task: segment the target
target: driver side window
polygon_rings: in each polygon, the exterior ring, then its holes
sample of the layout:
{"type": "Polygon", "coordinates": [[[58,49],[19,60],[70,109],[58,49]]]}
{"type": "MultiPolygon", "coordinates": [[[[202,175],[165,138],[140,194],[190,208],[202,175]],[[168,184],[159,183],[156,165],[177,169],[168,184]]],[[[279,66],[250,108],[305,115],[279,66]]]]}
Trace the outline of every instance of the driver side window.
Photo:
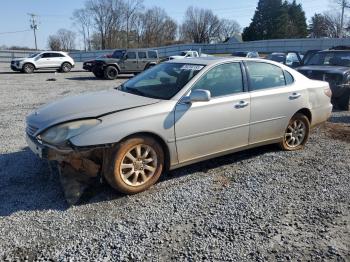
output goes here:
{"type": "Polygon", "coordinates": [[[242,76],[241,67],[239,63],[235,62],[236,63],[228,63],[217,66],[208,72],[193,86],[192,90],[201,89],[207,90],[211,92],[211,97],[217,97],[229,95],[237,93],[243,92],[244,88],[243,87],[243,80],[242,76]]]}

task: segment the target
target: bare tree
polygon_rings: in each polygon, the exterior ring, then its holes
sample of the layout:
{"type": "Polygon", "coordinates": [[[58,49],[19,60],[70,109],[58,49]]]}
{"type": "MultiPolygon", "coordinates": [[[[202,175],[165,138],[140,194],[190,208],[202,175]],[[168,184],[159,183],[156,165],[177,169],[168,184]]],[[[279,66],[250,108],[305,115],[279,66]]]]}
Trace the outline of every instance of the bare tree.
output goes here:
{"type": "Polygon", "coordinates": [[[183,39],[191,41],[195,43],[208,43],[212,40],[219,37],[220,33],[220,21],[218,17],[214,15],[212,11],[207,9],[202,9],[193,7],[189,7],[185,14],[185,20],[181,27],[181,36],[183,39]]]}
{"type": "Polygon", "coordinates": [[[144,32],[143,37],[144,46],[148,47],[153,46],[159,46],[165,43],[165,42],[174,41],[176,36],[177,29],[177,25],[175,21],[168,16],[164,9],[158,7],[154,7],[149,9],[145,12],[143,21],[144,25],[144,32]]]}
{"type": "Polygon", "coordinates": [[[50,35],[48,39],[48,46],[51,50],[55,51],[59,51],[62,50],[61,42],[59,37],[56,35],[50,35]]]}
{"type": "Polygon", "coordinates": [[[65,29],[59,29],[57,33],[57,37],[60,41],[62,50],[67,51],[73,50],[75,47],[75,43],[76,33],[72,31],[65,29]]]}
{"type": "Polygon", "coordinates": [[[129,34],[132,28],[132,24],[133,25],[135,24],[131,22],[136,19],[138,15],[138,13],[141,9],[143,6],[143,0],[126,0],[125,3],[125,8],[124,13],[125,17],[126,29],[126,46],[128,49],[129,45],[129,34]]]}
{"type": "Polygon", "coordinates": [[[91,16],[91,15],[88,9],[82,8],[84,9],[78,9],[73,12],[73,17],[71,18],[76,26],[79,28],[79,33],[82,35],[84,43],[84,47],[85,51],[87,50],[91,50],[90,35],[92,25],[91,16]]]}
{"type": "Polygon", "coordinates": [[[114,30],[115,22],[115,16],[114,9],[116,1],[110,0],[88,0],[86,3],[86,9],[90,11],[95,27],[100,35],[101,45],[101,49],[105,49],[110,47],[108,41],[110,42],[111,38],[111,34],[114,30]]]}
{"type": "Polygon", "coordinates": [[[241,32],[241,27],[237,21],[228,19],[221,19],[220,21],[219,40],[222,42],[226,41],[231,37],[241,32]]]}
{"type": "Polygon", "coordinates": [[[341,15],[339,12],[329,11],[324,13],[326,21],[327,35],[328,37],[335,38],[339,38],[341,35],[341,15]]]}

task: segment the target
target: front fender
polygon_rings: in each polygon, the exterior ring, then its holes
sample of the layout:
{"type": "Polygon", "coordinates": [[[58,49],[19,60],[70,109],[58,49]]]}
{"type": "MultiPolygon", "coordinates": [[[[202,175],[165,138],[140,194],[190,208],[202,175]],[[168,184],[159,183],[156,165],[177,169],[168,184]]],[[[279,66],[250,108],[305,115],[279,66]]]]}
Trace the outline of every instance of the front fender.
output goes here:
{"type": "Polygon", "coordinates": [[[150,133],[159,136],[166,144],[169,150],[171,163],[177,163],[177,157],[175,141],[174,110],[177,101],[163,101],[163,102],[142,107],[126,110],[101,117],[102,123],[69,140],[75,147],[90,147],[113,144],[117,143],[126,137],[139,133],[150,133]]]}

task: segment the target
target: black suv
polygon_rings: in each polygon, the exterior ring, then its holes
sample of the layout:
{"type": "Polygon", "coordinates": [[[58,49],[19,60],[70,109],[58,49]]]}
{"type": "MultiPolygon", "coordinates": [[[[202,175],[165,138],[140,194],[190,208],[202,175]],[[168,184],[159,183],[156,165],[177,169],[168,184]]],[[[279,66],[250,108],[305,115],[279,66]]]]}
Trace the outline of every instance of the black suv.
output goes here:
{"type": "Polygon", "coordinates": [[[119,76],[117,75],[122,73],[131,74],[136,74],[145,70],[159,63],[159,58],[157,50],[133,49],[116,49],[110,57],[100,58],[93,61],[92,66],[93,64],[92,70],[93,74],[98,78],[104,78],[110,80],[116,79],[119,76]]]}
{"type": "Polygon", "coordinates": [[[315,53],[307,60],[303,66],[296,68],[299,72],[312,79],[326,81],[328,82],[331,88],[332,92],[332,103],[335,109],[340,110],[349,110],[350,86],[350,51],[344,50],[323,50],[315,53]]]}

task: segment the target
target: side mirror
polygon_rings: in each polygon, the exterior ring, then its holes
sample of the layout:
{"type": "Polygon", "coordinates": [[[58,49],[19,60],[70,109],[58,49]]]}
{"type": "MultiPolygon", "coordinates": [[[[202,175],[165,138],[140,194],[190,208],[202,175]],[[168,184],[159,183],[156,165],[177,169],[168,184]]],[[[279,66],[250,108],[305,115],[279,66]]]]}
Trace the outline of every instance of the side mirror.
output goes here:
{"type": "Polygon", "coordinates": [[[195,89],[197,90],[192,90],[189,96],[186,96],[182,98],[181,102],[184,103],[201,102],[205,102],[210,101],[211,97],[211,94],[209,90],[199,89],[195,89]]]}

